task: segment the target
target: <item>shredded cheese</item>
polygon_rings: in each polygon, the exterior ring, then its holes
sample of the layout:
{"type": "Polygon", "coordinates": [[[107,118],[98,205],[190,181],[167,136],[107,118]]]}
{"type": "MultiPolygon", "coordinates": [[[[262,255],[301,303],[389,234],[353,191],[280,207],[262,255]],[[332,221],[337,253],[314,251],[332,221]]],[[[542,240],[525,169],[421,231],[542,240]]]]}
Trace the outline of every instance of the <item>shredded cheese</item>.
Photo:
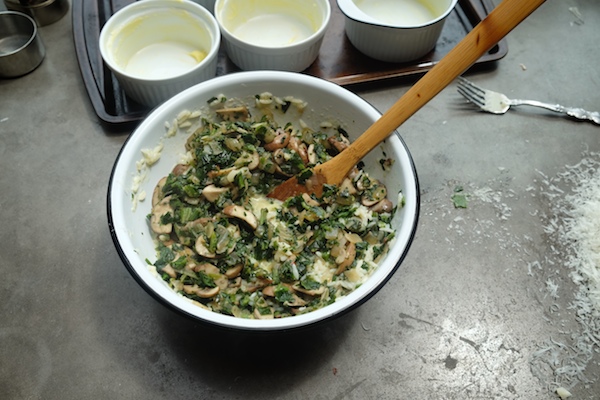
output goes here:
{"type": "MultiPolygon", "coordinates": [[[[570,340],[557,340],[551,339],[533,354],[531,359],[532,371],[541,379],[549,379],[541,375],[543,367],[552,369],[550,381],[545,382],[553,387],[562,400],[572,395],[568,389],[581,382],[589,383],[592,379],[585,375],[586,368],[596,353],[600,352],[600,153],[587,153],[579,164],[569,166],[555,177],[551,178],[540,172],[542,187],[542,196],[548,201],[550,208],[545,223],[544,230],[552,244],[550,248],[552,255],[541,262],[532,263],[528,266],[531,276],[533,268],[566,267],[569,276],[576,287],[572,302],[567,309],[574,310],[576,320],[580,326],[579,332],[570,332],[570,340]]],[[[546,282],[547,290],[553,298],[557,298],[559,285],[549,278],[546,282]]],[[[553,311],[559,311],[558,305],[554,304],[553,311]]]]}

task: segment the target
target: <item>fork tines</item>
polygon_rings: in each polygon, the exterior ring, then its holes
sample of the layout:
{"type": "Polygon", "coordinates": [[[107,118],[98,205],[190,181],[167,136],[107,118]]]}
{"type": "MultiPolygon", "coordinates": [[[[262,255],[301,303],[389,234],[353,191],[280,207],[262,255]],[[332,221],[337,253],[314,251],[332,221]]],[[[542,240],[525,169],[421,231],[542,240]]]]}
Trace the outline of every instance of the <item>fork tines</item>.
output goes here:
{"type": "Polygon", "coordinates": [[[457,90],[459,93],[469,101],[481,107],[485,106],[485,96],[484,90],[480,88],[470,81],[463,77],[459,77],[458,80],[459,80],[457,90]]]}

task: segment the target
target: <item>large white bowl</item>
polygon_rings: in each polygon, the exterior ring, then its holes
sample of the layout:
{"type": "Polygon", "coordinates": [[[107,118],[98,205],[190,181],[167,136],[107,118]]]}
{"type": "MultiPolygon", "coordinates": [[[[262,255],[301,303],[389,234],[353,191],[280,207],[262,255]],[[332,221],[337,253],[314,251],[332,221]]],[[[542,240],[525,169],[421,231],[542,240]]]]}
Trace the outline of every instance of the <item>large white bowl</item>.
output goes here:
{"type": "Polygon", "coordinates": [[[216,20],[206,8],[190,0],[144,0],[132,3],[124,7],[111,16],[102,28],[99,39],[100,50],[102,58],[115,75],[126,94],[141,104],[152,107],[157,105],[183,90],[216,75],[217,59],[221,37],[216,20]],[[195,52],[204,52],[205,58],[198,62],[194,57],[195,52]],[[136,68],[131,68],[132,60],[137,60],[136,68]],[[140,62],[142,53],[145,57],[144,63],[140,62]]]}
{"type": "Polygon", "coordinates": [[[338,6],[345,17],[345,32],[350,42],[363,54],[380,61],[400,63],[419,59],[431,51],[435,46],[441,34],[445,21],[456,5],[457,0],[408,0],[404,1],[386,0],[337,0],[338,6]]]}
{"type": "Polygon", "coordinates": [[[317,59],[331,16],[331,7],[328,0],[216,0],[214,12],[223,36],[223,45],[230,60],[243,70],[276,70],[300,72],[309,67],[317,59]]]}
{"type": "Polygon", "coordinates": [[[142,157],[142,149],[154,149],[161,141],[164,147],[159,161],[147,170],[147,174],[140,183],[139,194],[142,190],[150,195],[159,179],[169,173],[185,151],[184,144],[188,135],[180,133],[167,139],[165,121],[174,121],[182,110],[194,110],[205,106],[208,100],[220,94],[245,101],[250,105],[254,105],[255,95],[267,91],[282,97],[290,95],[309,102],[301,118],[311,126],[317,127],[325,120],[342,126],[353,140],[380,117],[380,113],[362,98],[337,85],[321,79],[302,74],[278,71],[256,71],[236,73],[215,78],[197,85],[177,95],[154,110],[129,137],[117,158],[110,179],[107,202],[109,227],[115,246],[126,267],[143,288],[163,303],[188,316],[217,326],[249,331],[278,331],[307,326],[336,317],[360,305],[376,293],[392,276],[406,256],[415,233],[419,212],[419,191],[417,175],[410,153],[400,136],[395,132],[378,148],[374,150],[364,159],[366,171],[384,182],[388,189],[388,197],[396,204],[396,193],[402,192],[406,205],[395,214],[393,225],[396,231],[395,241],[377,269],[364,284],[348,295],[321,309],[301,315],[271,320],[255,320],[232,317],[203,309],[169,288],[149,266],[145,260],[156,261],[155,247],[147,220],[151,207],[150,200],[139,202],[133,211],[132,201],[134,180],[141,175],[137,171],[137,163],[142,157]],[[379,162],[384,156],[396,160],[391,170],[384,173],[379,162]]]}

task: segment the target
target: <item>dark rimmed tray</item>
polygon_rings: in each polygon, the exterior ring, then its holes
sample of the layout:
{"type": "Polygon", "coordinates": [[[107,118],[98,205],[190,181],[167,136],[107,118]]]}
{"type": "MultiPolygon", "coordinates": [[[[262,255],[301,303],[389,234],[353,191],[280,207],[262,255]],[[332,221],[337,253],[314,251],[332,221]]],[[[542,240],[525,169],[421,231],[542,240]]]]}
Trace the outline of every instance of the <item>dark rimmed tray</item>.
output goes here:
{"type": "MultiPolygon", "coordinates": [[[[456,7],[449,16],[434,50],[422,58],[413,62],[400,64],[380,62],[364,56],[351,45],[344,33],[344,17],[338,8],[335,0],[330,0],[332,7],[331,24],[326,34],[318,59],[304,73],[316,76],[344,86],[421,74],[430,69],[489,13],[493,7],[490,0],[459,0],[456,7]]],[[[127,97],[114,76],[106,66],[101,57],[98,43],[100,31],[107,19],[116,11],[136,0],[82,0],[73,2],[72,9],[74,44],[83,80],[95,111],[101,121],[111,126],[123,126],[137,123],[147,115],[150,110],[127,97]]],[[[476,65],[496,61],[504,57],[508,50],[506,41],[502,40],[476,62],[476,65]]],[[[218,60],[217,75],[222,75],[240,70],[220,51],[218,60]]]]}

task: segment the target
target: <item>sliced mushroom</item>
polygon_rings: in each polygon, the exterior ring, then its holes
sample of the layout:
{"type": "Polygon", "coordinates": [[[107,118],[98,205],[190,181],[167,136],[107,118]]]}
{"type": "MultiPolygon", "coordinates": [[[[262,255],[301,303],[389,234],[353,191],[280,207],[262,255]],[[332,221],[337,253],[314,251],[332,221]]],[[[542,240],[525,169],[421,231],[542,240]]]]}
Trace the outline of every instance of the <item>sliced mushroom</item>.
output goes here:
{"type": "Polygon", "coordinates": [[[285,151],[282,149],[277,149],[273,151],[273,160],[275,161],[276,165],[282,165],[286,163],[287,161],[286,157],[285,156],[285,151]]]}
{"type": "Polygon", "coordinates": [[[314,207],[318,207],[320,204],[308,194],[307,193],[303,193],[302,196],[303,199],[309,206],[314,207]]]}
{"type": "Polygon", "coordinates": [[[174,231],[177,236],[178,241],[186,246],[194,246],[195,239],[198,234],[204,230],[203,226],[213,219],[204,217],[189,222],[184,225],[174,224],[174,231]]]}
{"type": "Polygon", "coordinates": [[[237,288],[241,287],[242,282],[242,278],[238,276],[232,280],[230,282],[228,286],[230,288],[237,288]]]}
{"type": "Polygon", "coordinates": [[[229,279],[228,279],[223,275],[219,275],[219,277],[215,279],[214,280],[216,285],[222,290],[226,290],[229,286],[229,279]]]}
{"type": "Polygon", "coordinates": [[[259,166],[260,162],[260,157],[258,153],[259,152],[253,151],[255,152],[251,153],[251,161],[247,166],[247,167],[249,170],[253,170],[257,168],[259,166]]]}
{"type": "Polygon", "coordinates": [[[239,229],[234,225],[230,225],[226,227],[218,224],[217,225],[207,229],[215,229],[211,232],[205,232],[205,234],[200,234],[196,240],[195,245],[196,252],[203,257],[214,259],[230,253],[234,250],[235,243],[239,237],[239,229]],[[215,251],[209,249],[208,244],[206,241],[206,236],[211,236],[216,234],[217,242],[215,251]]]}
{"type": "MultiPolygon", "coordinates": [[[[183,246],[183,248],[176,252],[177,257],[175,259],[169,266],[173,267],[172,266],[173,263],[177,263],[182,257],[186,262],[184,266],[183,270],[190,272],[193,272],[195,267],[196,267],[196,263],[194,258],[195,254],[193,250],[187,246],[183,246]]],[[[172,250],[175,250],[175,248],[171,247],[172,250]]],[[[180,269],[182,268],[177,268],[180,269]]]]}
{"type": "Polygon", "coordinates": [[[336,275],[338,275],[345,271],[352,263],[355,259],[356,255],[356,248],[354,243],[350,242],[349,243],[346,247],[346,252],[344,260],[340,263],[339,262],[338,267],[336,271],[336,275]]]}
{"type": "Polygon", "coordinates": [[[376,204],[369,209],[373,212],[378,213],[388,213],[392,212],[393,208],[393,203],[387,198],[380,201],[376,204]]]}
{"type": "MultiPolygon", "coordinates": [[[[293,286],[286,284],[281,284],[288,288],[292,296],[293,300],[284,302],[283,304],[290,307],[298,307],[305,306],[307,302],[303,299],[298,296],[295,292],[295,288],[293,286]]],[[[270,297],[275,297],[275,291],[277,287],[276,285],[272,285],[265,287],[262,291],[263,295],[270,297]]]]}
{"type": "Polygon", "coordinates": [[[167,180],[167,177],[162,177],[158,182],[154,189],[152,199],[152,205],[153,207],[161,201],[164,196],[163,192],[162,190],[167,180]]]}
{"type": "Polygon", "coordinates": [[[184,285],[183,290],[188,294],[193,294],[201,298],[211,298],[215,296],[220,292],[220,288],[218,286],[211,288],[210,287],[202,288],[197,285],[184,285]]]}
{"type": "Polygon", "coordinates": [[[271,285],[272,281],[268,279],[257,279],[256,281],[252,282],[246,282],[244,279],[242,282],[242,291],[247,293],[251,293],[256,292],[256,291],[268,286],[271,285]]]}
{"type": "Polygon", "coordinates": [[[208,172],[208,177],[212,179],[219,178],[219,177],[226,176],[230,173],[239,169],[235,167],[228,167],[230,168],[219,169],[211,171],[208,172]]]}
{"type": "Polygon", "coordinates": [[[241,206],[237,205],[229,205],[223,209],[223,213],[228,216],[236,218],[246,222],[254,231],[258,226],[258,220],[254,214],[250,211],[241,206]]]}
{"type": "Polygon", "coordinates": [[[210,263],[205,262],[195,266],[193,271],[197,272],[201,271],[207,274],[208,275],[217,275],[221,274],[219,268],[214,265],[210,263]]]}
{"type": "Polygon", "coordinates": [[[268,143],[263,146],[267,151],[274,151],[278,149],[281,149],[287,146],[289,142],[291,137],[290,133],[283,130],[282,128],[277,131],[277,135],[272,142],[268,143]]]}
{"type": "Polygon", "coordinates": [[[237,152],[241,151],[243,146],[243,142],[240,140],[239,136],[234,136],[236,137],[227,137],[224,139],[224,143],[227,148],[232,151],[237,152]]]}
{"type": "Polygon", "coordinates": [[[275,291],[276,287],[275,285],[271,285],[266,287],[262,290],[263,295],[270,297],[275,297],[275,291]]]}
{"type": "Polygon", "coordinates": [[[188,204],[193,205],[197,205],[200,203],[200,199],[199,198],[195,198],[186,196],[182,199],[188,204]]]}
{"type": "Polygon", "coordinates": [[[177,273],[173,267],[169,264],[168,264],[164,266],[161,271],[162,272],[163,272],[170,276],[168,277],[175,278],[177,277],[177,273]]]}
{"type": "Polygon", "coordinates": [[[294,285],[293,288],[294,290],[305,294],[314,297],[322,295],[325,292],[326,288],[324,285],[319,286],[319,288],[315,289],[306,289],[304,288],[300,285],[294,285]]]}
{"type": "Polygon", "coordinates": [[[237,167],[241,167],[245,166],[250,170],[254,170],[259,166],[260,158],[258,152],[254,151],[252,152],[243,152],[241,156],[236,160],[235,165],[237,167]]]}
{"type": "Polygon", "coordinates": [[[250,118],[250,113],[247,107],[241,106],[240,107],[226,108],[216,110],[217,115],[221,117],[225,121],[233,121],[231,122],[240,121],[246,121],[250,118]]]}
{"type": "Polygon", "coordinates": [[[368,196],[362,196],[361,199],[361,204],[365,205],[363,206],[369,207],[373,206],[379,202],[378,200],[373,199],[368,196]]]}
{"type": "Polygon", "coordinates": [[[272,174],[276,172],[276,165],[274,161],[273,154],[274,153],[269,152],[265,152],[260,156],[259,167],[260,169],[270,174],[272,174]]]}
{"type": "Polygon", "coordinates": [[[339,191],[335,199],[335,201],[339,204],[346,205],[350,205],[354,203],[356,199],[355,200],[355,196],[347,191],[339,191]]]}
{"type": "Polygon", "coordinates": [[[214,229],[214,219],[210,218],[200,218],[190,222],[185,225],[184,228],[186,231],[190,231],[196,235],[198,235],[194,245],[196,252],[200,255],[207,258],[216,258],[217,254],[208,249],[208,244],[206,241],[206,235],[210,235],[214,229]]]}
{"type": "Polygon", "coordinates": [[[307,149],[308,163],[313,165],[317,163],[318,159],[314,144],[310,144],[307,149]]]}
{"type": "Polygon", "coordinates": [[[354,166],[350,172],[348,174],[348,178],[349,178],[354,182],[356,177],[363,172],[355,166],[354,166]]]}
{"type": "Polygon", "coordinates": [[[290,139],[287,147],[294,151],[299,155],[305,165],[309,163],[308,150],[306,144],[301,141],[297,138],[295,137],[291,137],[290,139]]]}
{"type": "Polygon", "coordinates": [[[288,173],[284,172],[281,168],[281,166],[286,164],[288,161],[285,150],[283,149],[276,149],[273,153],[273,158],[275,162],[275,170],[278,174],[289,177],[292,176],[288,173]]]}
{"type": "Polygon", "coordinates": [[[173,175],[178,176],[184,175],[188,173],[192,167],[190,165],[184,164],[177,164],[173,169],[172,171],[173,175]]]}
{"type": "Polygon", "coordinates": [[[251,178],[252,175],[248,167],[242,167],[238,169],[236,169],[228,173],[226,177],[226,184],[231,184],[236,181],[237,177],[241,174],[244,177],[248,179],[251,178]]]}
{"type": "Polygon", "coordinates": [[[175,242],[171,236],[170,234],[161,234],[157,235],[157,240],[163,244],[163,245],[168,247],[175,243],[175,242]]]}
{"type": "Polygon", "coordinates": [[[357,193],[357,190],[350,179],[349,178],[345,178],[342,182],[339,187],[340,191],[347,191],[349,195],[353,195],[357,193]]]}
{"type": "Polygon", "coordinates": [[[238,174],[242,174],[247,177],[252,175],[248,167],[228,167],[230,168],[221,169],[208,172],[208,176],[217,184],[222,186],[226,186],[232,184],[235,180],[238,174]]]}
{"type": "Polygon", "coordinates": [[[379,239],[371,232],[368,232],[366,236],[365,234],[364,241],[371,245],[375,245],[379,243],[379,239]]]}
{"type": "Polygon", "coordinates": [[[204,273],[213,279],[215,283],[221,290],[225,290],[228,287],[229,281],[220,271],[218,267],[210,263],[205,262],[198,265],[195,265],[193,271],[196,272],[200,272],[200,271],[204,273]]]}
{"type": "Polygon", "coordinates": [[[345,137],[340,135],[341,136],[332,136],[327,139],[328,143],[339,152],[341,152],[347,148],[348,146],[349,148],[350,142],[345,137]]]}
{"type": "Polygon", "coordinates": [[[361,203],[366,206],[370,207],[376,204],[387,197],[387,190],[385,186],[380,182],[376,181],[368,190],[364,192],[361,198],[361,203]]]}
{"type": "Polygon", "coordinates": [[[354,184],[359,191],[364,191],[371,187],[373,183],[372,179],[366,174],[363,171],[359,171],[358,173],[354,175],[352,179],[354,183],[354,184]]]}
{"type": "Polygon", "coordinates": [[[293,288],[289,285],[290,292],[292,295],[293,300],[291,301],[285,301],[284,300],[283,305],[290,307],[303,307],[306,305],[306,301],[295,293],[293,288]]]}
{"type": "Polygon", "coordinates": [[[233,279],[237,277],[241,274],[243,268],[243,264],[239,264],[226,270],[224,275],[229,279],[233,279]]]}
{"type": "Polygon", "coordinates": [[[210,184],[203,188],[202,193],[202,194],[206,199],[208,201],[212,203],[213,203],[218,200],[220,196],[230,191],[230,189],[226,187],[217,187],[216,185],[210,184]]]}
{"type": "Polygon", "coordinates": [[[200,229],[208,223],[210,222],[214,222],[213,218],[206,217],[202,217],[195,220],[189,222],[184,225],[182,229],[186,231],[195,230],[200,229]]]}
{"type": "Polygon", "coordinates": [[[299,297],[299,296],[292,292],[293,301],[288,301],[284,302],[284,305],[291,307],[301,307],[306,305],[308,303],[303,299],[299,297]]]}
{"type": "Polygon", "coordinates": [[[190,248],[186,246],[182,246],[184,247],[177,253],[181,258],[181,256],[191,258],[195,255],[193,250],[190,248]]]}
{"type": "Polygon", "coordinates": [[[158,202],[152,209],[150,224],[151,222],[151,228],[155,233],[160,234],[171,234],[173,227],[173,223],[162,224],[161,219],[166,215],[170,214],[172,215],[174,211],[170,204],[171,196],[167,196],[158,202]]]}
{"type": "Polygon", "coordinates": [[[253,314],[256,319],[272,319],[274,318],[274,314],[272,309],[269,308],[270,312],[270,314],[261,314],[258,308],[255,308],[253,314]]]}
{"type": "Polygon", "coordinates": [[[239,227],[233,224],[230,224],[226,227],[222,225],[217,225],[215,229],[218,238],[217,245],[217,254],[227,254],[231,253],[234,249],[236,244],[240,237],[239,227]]]}
{"type": "Polygon", "coordinates": [[[203,235],[200,235],[197,239],[195,243],[195,248],[197,253],[202,256],[208,258],[216,258],[217,254],[214,252],[210,251],[207,245],[206,240],[203,235]]]}
{"type": "Polygon", "coordinates": [[[358,243],[363,241],[363,239],[358,234],[349,232],[344,232],[344,238],[349,242],[354,243],[358,243]]]}

